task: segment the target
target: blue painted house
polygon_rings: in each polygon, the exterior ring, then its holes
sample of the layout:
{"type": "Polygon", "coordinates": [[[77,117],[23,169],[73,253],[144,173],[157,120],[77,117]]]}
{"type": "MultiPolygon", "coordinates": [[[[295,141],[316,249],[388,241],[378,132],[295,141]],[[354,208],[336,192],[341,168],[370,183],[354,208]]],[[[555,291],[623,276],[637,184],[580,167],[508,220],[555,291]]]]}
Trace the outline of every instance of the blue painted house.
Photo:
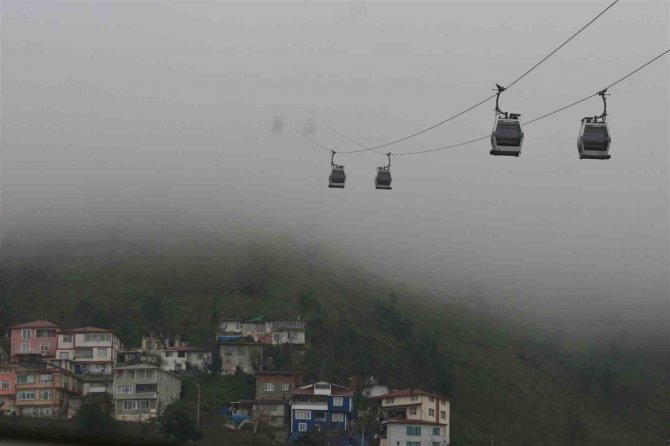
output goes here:
{"type": "Polygon", "coordinates": [[[354,393],[351,389],[322,381],[306,386],[297,388],[293,391],[290,406],[290,417],[291,439],[294,440],[308,432],[319,431],[327,434],[331,444],[348,444],[352,426],[352,422],[355,418],[355,412],[352,399],[354,393]]]}

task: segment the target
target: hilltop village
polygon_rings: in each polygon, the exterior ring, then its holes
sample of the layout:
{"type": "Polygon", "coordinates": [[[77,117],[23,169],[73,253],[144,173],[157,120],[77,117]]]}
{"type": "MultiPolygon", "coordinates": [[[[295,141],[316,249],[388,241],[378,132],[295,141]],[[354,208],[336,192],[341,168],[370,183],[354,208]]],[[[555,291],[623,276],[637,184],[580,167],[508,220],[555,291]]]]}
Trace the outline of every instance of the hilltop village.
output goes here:
{"type": "MultiPolygon", "coordinates": [[[[232,432],[255,432],[260,428],[273,430],[275,438],[288,444],[299,443],[307,436],[319,438],[322,443],[343,446],[357,445],[394,446],[445,446],[449,444],[450,402],[442,395],[419,389],[390,388],[370,376],[353,376],[345,382],[305,381],[299,372],[287,369],[286,364],[299,364],[309,349],[308,324],[299,318],[278,320],[258,316],[249,318],[236,317],[219,319],[217,334],[213,333],[215,351],[193,345],[178,335],[144,334],[139,346],[127,347],[111,329],[88,327],[65,329],[45,319],[9,326],[9,353],[0,349],[0,414],[17,418],[28,417],[67,419],[75,417],[83,405],[98,402],[117,422],[158,423],[169,407],[183,399],[184,381],[201,375],[220,375],[254,376],[255,392],[246,398],[219,402],[216,409],[222,424],[232,432]],[[279,347],[288,359],[282,367],[278,367],[278,358],[272,357],[279,347]],[[365,426],[375,426],[366,432],[365,426]]],[[[200,418],[200,391],[198,386],[197,424],[200,418]]]]}

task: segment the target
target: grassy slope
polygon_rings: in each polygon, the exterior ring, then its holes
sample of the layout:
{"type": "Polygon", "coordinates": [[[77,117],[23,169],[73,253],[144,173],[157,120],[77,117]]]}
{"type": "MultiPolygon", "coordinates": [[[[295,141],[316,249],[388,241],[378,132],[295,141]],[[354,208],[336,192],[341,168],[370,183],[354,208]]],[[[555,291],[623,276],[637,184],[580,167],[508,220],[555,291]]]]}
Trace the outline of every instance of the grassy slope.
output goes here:
{"type": "MultiPolygon", "coordinates": [[[[386,301],[392,288],[354,268],[338,268],[347,261],[328,254],[328,261],[317,251],[294,246],[290,240],[274,240],[268,243],[249,240],[204,242],[192,239],[160,249],[150,245],[109,254],[107,247],[84,258],[71,255],[45,255],[34,268],[35,260],[10,261],[3,280],[8,284],[10,309],[0,316],[0,325],[41,318],[50,319],[65,326],[81,324],[106,324],[120,332],[126,341],[134,342],[155,314],[142,307],[148,296],[158,296],[163,314],[154,324],[169,327],[203,345],[211,341],[214,314],[264,314],[278,316],[302,314],[309,319],[320,313],[324,321],[314,342],[316,369],[306,366],[307,373],[322,370],[325,378],[342,380],[359,365],[349,352],[357,346],[356,357],[369,353],[364,366],[375,375],[392,379],[396,385],[418,385],[435,389],[435,381],[422,382],[409,353],[413,345],[384,328],[375,301],[386,301]],[[238,292],[240,272],[247,269],[268,279],[265,291],[246,295],[238,292]],[[296,297],[309,291],[317,298],[320,311],[299,302],[296,297]]],[[[578,350],[567,348],[518,326],[474,313],[458,305],[405,294],[399,296],[399,309],[412,320],[412,335],[429,334],[438,338],[439,355],[448,357],[452,365],[455,385],[452,396],[452,441],[458,446],[488,444],[492,432],[497,444],[522,445],[641,445],[664,444],[670,403],[667,375],[637,363],[624,367],[617,375],[615,390],[606,393],[582,380],[583,357],[578,350]]]]}

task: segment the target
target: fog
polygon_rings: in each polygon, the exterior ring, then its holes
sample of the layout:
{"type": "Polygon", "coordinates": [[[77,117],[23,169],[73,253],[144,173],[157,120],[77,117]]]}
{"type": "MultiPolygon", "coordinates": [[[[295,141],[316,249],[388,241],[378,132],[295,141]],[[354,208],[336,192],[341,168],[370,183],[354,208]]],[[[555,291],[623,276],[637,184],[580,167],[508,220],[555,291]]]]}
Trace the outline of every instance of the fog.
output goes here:
{"type": "MultiPolygon", "coordinates": [[[[526,127],[524,145],[520,158],[492,157],[488,140],[435,153],[392,157],[393,191],[374,190],[374,173],[387,159],[373,152],[336,155],[335,162],[346,165],[347,183],[344,191],[326,187],[331,155],[292,130],[314,112],[318,142],[338,152],[359,149],[329,128],[328,124],[363,144],[382,144],[431,125],[490,95],[496,82],[507,85],[602,10],[608,2],[341,2],[118,2],[2,2],[2,119],[0,223],[6,237],[77,237],[121,226],[127,233],[181,228],[184,232],[242,227],[260,234],[283,234],[343,251],[352,264],[361,264],[395,284],[419,287],[434,295],[494,307],[498,312],[587,335],[608,330],[667,340],[668,314],[668,58],[661,59],[610,90],[608,105],[612,160],[579,160],[575,143],[581,118],[601,113],[602,105],[598,97],[526,127]],[[273,110],[288,119],[284,134],[272,134],[273,110]]],[[[668,47],[668,2],[622,1],[501,97],[501,107],[531,119],[593,93],[635,69],[668,47]]],[[[486,135],[492,130],[494,101],[434,130],[387,148],[398,153],[443,146],[486,135]]]]}

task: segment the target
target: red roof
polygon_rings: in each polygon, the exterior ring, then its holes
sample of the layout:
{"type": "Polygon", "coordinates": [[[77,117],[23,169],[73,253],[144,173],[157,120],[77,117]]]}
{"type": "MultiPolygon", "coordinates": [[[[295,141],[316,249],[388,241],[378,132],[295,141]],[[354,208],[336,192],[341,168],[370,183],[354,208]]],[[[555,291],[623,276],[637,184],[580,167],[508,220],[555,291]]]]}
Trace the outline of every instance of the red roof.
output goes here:
{"type": "MultiPolygon", "coordinates": [[[[331,384],[331,396],[353,396],[353,390],[339,385],[331,384]]],[[[293,391],[293,395],[315,395],[314,390],[314,384],[306,386],[297,388],[293,391]]],[[[327,396],[329,395],[324,395],[316,394],[316,396],[327,396]]]]}
{"type": "Polygon", "coordinates": [[[370,398],[373,399],[381,399],[397,397],[402,397],[418,395],[425,395],[430,396],[441,399],[447,399],[442,396],[432,393],[417,389],[405,389],[403,390],[399,390],[391,392],[386,394],[370,398]]]}
{"type": "Polygon", "coordinates": [[[37,320],[25,323],[12,326],[8,327],[11,329],[20,328],[59,328],[59,326],[49,321],[43,320],[37,320]]]}
{"type": "Polygon", "coordinates": [[[256,371],[255,375],[257,376],[261,375],[274,376],[291,376],[300,375],[296,372],[290,371],[256,371]]]}

